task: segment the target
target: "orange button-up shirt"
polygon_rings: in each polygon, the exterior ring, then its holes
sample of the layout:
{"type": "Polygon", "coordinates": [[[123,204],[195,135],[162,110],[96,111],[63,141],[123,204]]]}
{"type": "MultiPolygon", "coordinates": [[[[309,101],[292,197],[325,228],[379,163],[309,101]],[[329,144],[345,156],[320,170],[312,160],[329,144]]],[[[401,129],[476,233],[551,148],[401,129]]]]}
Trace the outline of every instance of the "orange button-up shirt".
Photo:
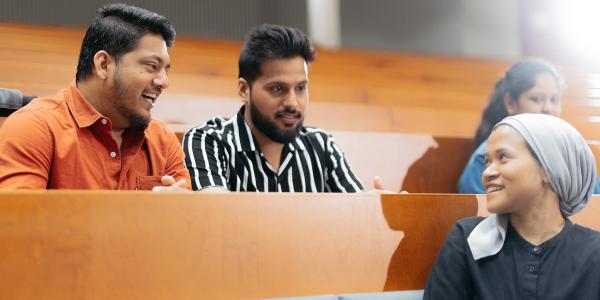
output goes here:
{"type": "Polygon", "coordinates": [[[121,150],[111,135],[112,122],[99,113],[81,94],[73,82],[71,85],[54,96],[39,98],[12,114],[0,128],[0,188],[81,189],[148,189],[161,184],[160,179],[164,174],[174,176],[176,180],[185,179],[190,189],[190,176],[184,164],[184,154],[175,134],[159,121],[153,119],[145,130],[124,130],[121,150]]]}

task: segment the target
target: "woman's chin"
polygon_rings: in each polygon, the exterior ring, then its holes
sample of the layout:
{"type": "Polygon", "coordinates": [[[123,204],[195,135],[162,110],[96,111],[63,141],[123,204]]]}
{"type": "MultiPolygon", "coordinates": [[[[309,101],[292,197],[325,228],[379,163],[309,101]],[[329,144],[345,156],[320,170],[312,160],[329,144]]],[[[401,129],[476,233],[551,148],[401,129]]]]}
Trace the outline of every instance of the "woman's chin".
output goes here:
{"type": "Polygon", "coordinates": [[[487,209],[490,213],[498,214],[502,214],[505,213],[509,210],[507,206],[508,206],[507,203],[498,197],[493,197],[491,200],[488,196],[487,209]]]}

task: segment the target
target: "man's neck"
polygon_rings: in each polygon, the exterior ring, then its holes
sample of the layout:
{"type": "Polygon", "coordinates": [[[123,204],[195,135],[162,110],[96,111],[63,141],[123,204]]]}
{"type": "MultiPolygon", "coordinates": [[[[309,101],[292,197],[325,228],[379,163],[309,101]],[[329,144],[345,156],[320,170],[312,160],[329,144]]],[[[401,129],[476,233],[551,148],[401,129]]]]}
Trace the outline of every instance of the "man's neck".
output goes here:
{"type": "Polygon", "coordinates": [[[122,136],[126,128],[123,124],[123,122],[118,122],[120,119],[119,115],[116,111],[101,94],[102,88],[97,86],[97,84],[90,81],[81,81],[77,83],[77,88],[84,97],[96,111],[111,121],[112,126],[111,135],[121,150],[122,144],[122,136]]]}
{"type": "Polygon", "coordinates": [[[77,82],[77,88],[84,97],[96,111],[111,121],[113,131],[122,132],[127,128],[128,124],[126,119],[119,114],[119,113],[109,100],[105,93],[106,88],[101,87],[100,84],[91,80],[85,80],[83,81],[77,82]]]}
{"type": "Polygon", "coordinates": [[[120,130],[113,130],[112,129],[111,134],[113,138],[117,144],[120,150],[122,149],[122,143],[124,130],[122,129],[120,130]]]}

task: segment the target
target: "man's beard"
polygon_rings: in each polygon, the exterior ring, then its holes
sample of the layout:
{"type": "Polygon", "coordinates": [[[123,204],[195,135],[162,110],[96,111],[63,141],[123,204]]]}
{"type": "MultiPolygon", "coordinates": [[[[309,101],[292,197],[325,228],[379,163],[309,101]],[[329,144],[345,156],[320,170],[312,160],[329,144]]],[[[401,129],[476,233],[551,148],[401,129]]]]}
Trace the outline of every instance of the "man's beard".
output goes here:
{"type": "Polygon", "coordinates": [[[114,99],[114,103],[116,108],[119,113],[127,119],[128,123],[128,128],[133,129],[145,129],[150,124],[151,119],[147,117],[136,112],[133,108],[126,106],[122,104],[123,99],[127,98],[129,94],[131,94],[129,90],[120,78],[118,68],[117,73],[113,82],[114,89],[113,91],[114,99]]]}
{"type": "Polygon", "coordinates": [[[285,109],[277,112],[275,116],[277,118],[282,118],[284,113],[295,114],[298,118],[298,123],[294,127],[290,127],[283,129],[279,128],[276,123],[269,121],[267,117],[261,113],[253,103],[251,96],[248,102],[248,107],[249,105],[251,119],[255,127],[266,136],[270,139],[281,144],[287,144],[296,138],[303,126],[303,122],[304,118],[301,112],[294,110],[289,110],[285,109]]]}

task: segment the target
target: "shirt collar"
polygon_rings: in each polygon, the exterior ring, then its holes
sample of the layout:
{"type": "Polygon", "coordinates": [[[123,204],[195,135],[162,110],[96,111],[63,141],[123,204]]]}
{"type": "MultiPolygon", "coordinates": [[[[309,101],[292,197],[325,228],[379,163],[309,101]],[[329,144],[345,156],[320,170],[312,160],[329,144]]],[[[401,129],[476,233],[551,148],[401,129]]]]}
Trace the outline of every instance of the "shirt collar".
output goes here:
{"type": "MultiPolygon", "coordinates": [[[[564,226],[559,233],[550,239],[537,246],[543,249],[543,251],[547,251],[551,249],[560,243],[565,237],[571,229],[573,225],[569,219],[565,219],[565,222],[564,226]]],[[[509,222],[507,233],[507,239],[511,240],[521,247],[524,247],[525,249],[529,249],[534,246],[522,237],[519,234],[509,222]]]]}
{"type": "Polygon", "coordinates": [[[76,86],[75,82],[72,82],[69,86],[66,93],[66,102],[71,114],[78,126],[81,128],[90,126],[97,122],[99,119],[104,118],[90,103],[81,93],[76,86]]]}
{"type": "MultiPolygon", "coordinates": [[[[75,82],[72,82],[67,89],[66,97],[66,101],[72,116],[80,129],[92,126],[102,119],[105,119],[111,125],[111,121],[98,112],[82,94],[77,87],[75,82]]],[[[126,129],[127,133],[128,139],[142,140],[150,139],[150,134],[146,127],[146,129],[126,129]]]]}
{"type": "MultiPolygon", "coordinates": [[[[240,108],[240,109],[235,117],[233,134],[234,136],[234,141],[236,148],[237,152],[254,151],[258,151],[259,147],[257,142],[249,126],[244,119],[245,105],[240,108]]],[[[298,135],[292,142],[285,145],[285,146],[290,152],[294,152],[298,150],[304,151],[306,149],[304,145],[300,140],[298,135]]]]}
{"type": "Polygon", "coordinates": [[[244,116],[245,106],[242,106],[238,112],[235,118],[234,123],[234,132],[233,130],[234,137],[234,141],[238,152],[253,151],[257,149],[254,137],[249,126],[245,121],[244,116]]]}
{"type": "Polygon", "coordinates": [[[469,235],[467,239],[467,242],[474,260],[478,260],[490,256],[496,255],[503,247],[506,237],[506,233],[508,222],[508,215],[504,214],[491,214],[477,225],[469,235]]]}

